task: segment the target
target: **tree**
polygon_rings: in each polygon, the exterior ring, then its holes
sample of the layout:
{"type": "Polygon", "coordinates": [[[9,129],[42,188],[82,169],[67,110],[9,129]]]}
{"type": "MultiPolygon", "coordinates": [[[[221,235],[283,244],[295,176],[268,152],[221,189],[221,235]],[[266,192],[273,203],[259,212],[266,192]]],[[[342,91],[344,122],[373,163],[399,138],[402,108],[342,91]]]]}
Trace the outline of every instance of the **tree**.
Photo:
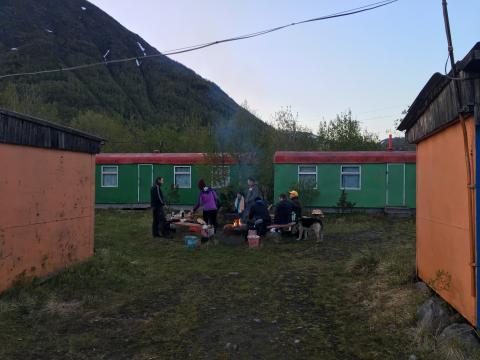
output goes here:
{"type": "Polygon", "coordinates": [[[339,199],[337,203],[337,208],[338,206],[341,210],[342,215],[345,211],[345,210],[349,210],[351,211],[356,204],[347,200],[347,196],[348,196],[347,192],[343,189],[340,195],[339,199]]]}
{"type": "Polygon", "coordinates": [[[328,122],[324,121],[320,122],[317,135],[318,147],[320,150],[327,151],[341,151],[364,150],[380,150],[379,139],[377,135],[366,130],[362,130],[360,122],[352,118],[351,109],[348,112],[339,114],[335,119],[328,122]]]}

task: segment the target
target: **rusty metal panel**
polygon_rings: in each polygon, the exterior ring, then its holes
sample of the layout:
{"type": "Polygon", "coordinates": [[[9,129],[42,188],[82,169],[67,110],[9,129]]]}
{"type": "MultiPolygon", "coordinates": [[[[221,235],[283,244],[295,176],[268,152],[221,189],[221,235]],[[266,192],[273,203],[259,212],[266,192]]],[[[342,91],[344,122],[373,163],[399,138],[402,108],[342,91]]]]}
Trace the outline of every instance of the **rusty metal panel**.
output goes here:
{"type": "Polygon", "coordinates": [[[0,144],[0,167],[2,171],[0,179],[0,291],[6,289],[15,278],[23,274],[30,276],[44,276],[72,264],[86,259],[93,254],[95,163],[94,155],[88,154],[13,145],[0,144]]]}
{"type": "MultiPolygon", "coordinates": [[[[475,269],[470,265],[471,253],[468,232],[469,227],[468,218],[468,203],[467,181],[461,124],[457,123],[421,141],[417,147],[417,267],[420,278],[432,286],[436,292],[454,307],[472,324],[476,325],[475,298],[472,294],[471,272],[475,269]]],[[[467,123],[468,127],[469,143],[474,155],[475,141],[474,118],[470,117],[467,123]]]]}

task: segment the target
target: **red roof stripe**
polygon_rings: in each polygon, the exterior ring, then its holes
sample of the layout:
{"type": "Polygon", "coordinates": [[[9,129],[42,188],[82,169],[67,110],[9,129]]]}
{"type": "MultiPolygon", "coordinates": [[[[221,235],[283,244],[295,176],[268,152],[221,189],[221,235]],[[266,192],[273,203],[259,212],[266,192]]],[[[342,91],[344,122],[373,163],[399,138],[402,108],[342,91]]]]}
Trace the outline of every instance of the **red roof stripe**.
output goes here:
{"type": "Polygon", "coordinates": [[[274,163],[279,164],[311,164],[334,163],[348,163],[346,164],[355,163],[416,163],[416,152],[410,151],[363,151],[329,152],[296,152],[280,151],[275,153],[274,159],[274,163]]]}
{"type": "MultiPolygon", "coordinates": [[[[208,163],[208,155],[201,153],[101,153],[96,156],[96,164],[163,164],[182,165],[203,164],[208,163]]],[[[231,157],[227,155],[224,158],[225,164],[233,164],[237,162],[231,157]]]]}

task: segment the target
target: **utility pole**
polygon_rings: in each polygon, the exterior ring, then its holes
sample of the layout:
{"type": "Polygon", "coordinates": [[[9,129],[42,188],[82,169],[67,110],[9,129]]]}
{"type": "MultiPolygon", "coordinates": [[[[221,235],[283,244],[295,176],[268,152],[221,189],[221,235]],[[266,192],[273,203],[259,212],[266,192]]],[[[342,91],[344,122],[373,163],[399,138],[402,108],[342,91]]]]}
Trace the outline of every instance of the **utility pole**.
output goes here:
{"type": "Polygon", "coordinates": [[[468,133],[465,119],[463,114],[461,88],[462,83],[455,63],[451,33],[448,13],[447,2],[446,0],[442,0],[443,15],[448,46],[449,59],[450,59],[452,71],[452,75],[451,80],[453,83],[456,98],[458,115],[462,131],[467,180],[468,216],[468,222],[469,224],[468,231],[470,255],[471,277],[471,294],[473,297],[477,297],[476,290],[477,285],[476,280],[477,265],[476,262],[476,252],[480,249],[476,249],[475,238],[475,216],[474,211],[475,187],[473,183],[472,169],[470,149],[468,138],[468,133]]]}
{"type": "Polygon", "coordinates": [[[454,58],[453,45],[451,35],[451,34],[448,11],[447,2],[446,0],[442,0],[443,15],[444,19],[446,35],[447,38],[448,48],[449,57],[454,77],[457,77],[457,71],[454,58]]]}

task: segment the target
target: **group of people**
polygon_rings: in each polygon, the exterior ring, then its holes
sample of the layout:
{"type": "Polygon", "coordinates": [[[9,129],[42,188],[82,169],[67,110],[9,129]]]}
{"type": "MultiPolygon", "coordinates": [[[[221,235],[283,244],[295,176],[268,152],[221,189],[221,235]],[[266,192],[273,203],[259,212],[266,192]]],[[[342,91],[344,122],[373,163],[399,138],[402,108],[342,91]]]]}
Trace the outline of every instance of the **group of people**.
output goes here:
{"type": "MultiPolygon", "coordinates": [[[[234,204],[235,212],[242,222],[247,225],[249,229],[255,229],[259,235],[265,235],[268,227],[272,222],[267,203],[263,200],[260,190],[254,178],[248,178],[247,183],[248,187],[245,193],[238,192],[234,204]]],[[[163,177],[158,177],[151,189],[151,205],[153,209],[153,214],[152,233],[154,237],[171,238],[170,229],[170,225],[167,220],[164,208],[166,204],[165,198],[162,191],[162,186],[164,182],[163,177]]],[[[216,231],[217,225],[217,217],[219,206],[219,199],[215,190],[206,185],[205,181],[202,178],[198,183],[199,192],[198,201],[193,209],[193,213],[201,207],[203,210],[203,219],[207,225],[211,225],[216,231]]],[[[301,218],[302,209],[298,197],[298,192],[294,190],[289,192],[289,197],[285,194],[280,194],[279,201],[275,206],[275,212],[273,222],[276,225],[282,225],[291,223],[301,218]]]]}
{"type": "MultiPolygon", "coordinates": [[[[162,191],[162,186],[164,182],[164,177],[158,177],[153,185],[151,189],[151,205],[153,212],[152,233],[153,237],[172,238],[170,231],[170,224],[167,220],[164,208],[166,204],[165,198],[162,191]]],[[[194,208],[193,212],[197,211],[198,208],[203,207],[203,219],[205,223],[212,226],[216,231],[217,225],[217,216],[219,205],[219,200],[215,190],[210,187],[208,187],[202,178],[197,185],[200,191],[197,203],[194,208]]]]}

